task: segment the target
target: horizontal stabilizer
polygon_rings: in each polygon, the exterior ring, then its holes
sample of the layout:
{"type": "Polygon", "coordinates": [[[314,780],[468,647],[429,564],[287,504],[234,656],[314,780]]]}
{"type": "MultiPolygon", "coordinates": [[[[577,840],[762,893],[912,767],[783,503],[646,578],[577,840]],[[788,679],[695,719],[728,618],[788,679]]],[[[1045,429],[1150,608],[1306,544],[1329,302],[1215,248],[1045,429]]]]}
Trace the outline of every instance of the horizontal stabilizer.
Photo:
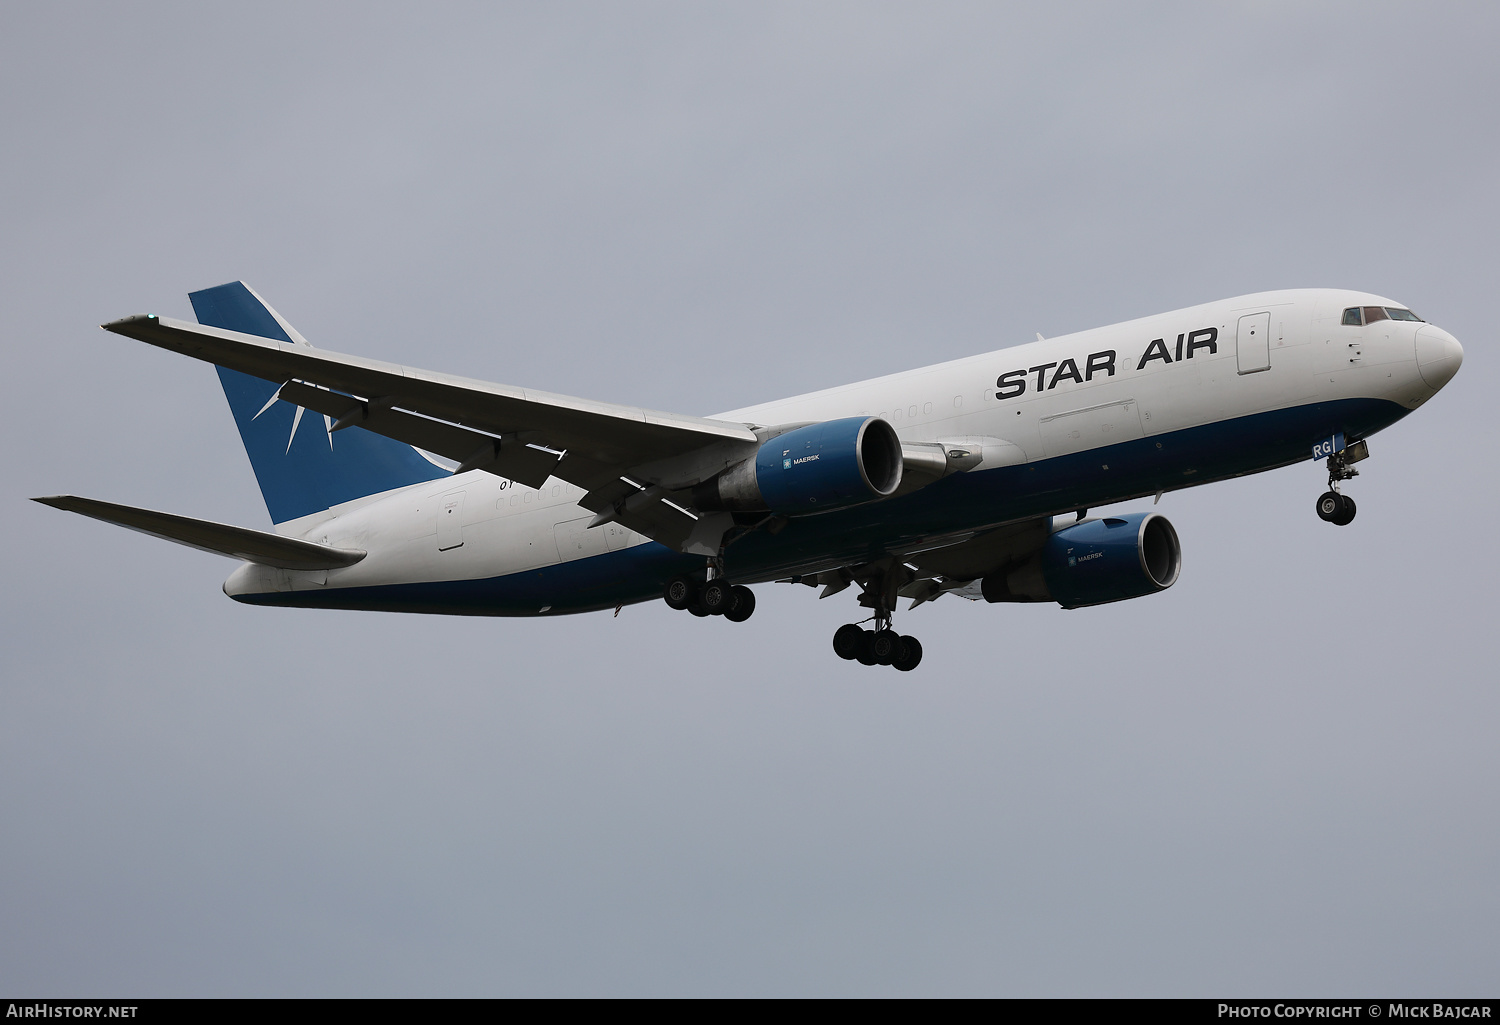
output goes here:
{"type": "Polygon", "coordinates": [[[343,549],[282,536],[273,533],[73,496],[49,496],[32,499],[39,503],[111,523],[190,547],[272,567],[300,570],[331,569],[354,565],[368,554],[360,549],[343,549]]]}

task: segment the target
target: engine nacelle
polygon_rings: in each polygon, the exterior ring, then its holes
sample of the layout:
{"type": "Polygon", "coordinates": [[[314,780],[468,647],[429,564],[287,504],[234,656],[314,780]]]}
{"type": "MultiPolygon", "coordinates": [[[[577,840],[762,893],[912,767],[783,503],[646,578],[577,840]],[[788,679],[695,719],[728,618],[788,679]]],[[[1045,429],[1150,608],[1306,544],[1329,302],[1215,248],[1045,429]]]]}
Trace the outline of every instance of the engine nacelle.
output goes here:
{"type": "Polygon", "coordinates": [[[902,446],[893,428],[880,417],[852,417],[801,427],[769,439],[752,458],[693,488],[694,505],[705,510],[768,510],[785,516],[830,511],[891,496],[901,484],[903,465],[902,446]]]}
{"type": "Polygon", "coordinates": [[[1181,546],[1175,530],[1166,518],[1154,513],[1136,513],[1086,521],[1052,533],[1035,556],[1025,564],[1002,575],[987,577],[982,581],[983,596],[990,601],[1055,601],[1066,608],[1086,607],[1142,596],[1164,590],[1176,582],[1181,570],[1181,546]]]}

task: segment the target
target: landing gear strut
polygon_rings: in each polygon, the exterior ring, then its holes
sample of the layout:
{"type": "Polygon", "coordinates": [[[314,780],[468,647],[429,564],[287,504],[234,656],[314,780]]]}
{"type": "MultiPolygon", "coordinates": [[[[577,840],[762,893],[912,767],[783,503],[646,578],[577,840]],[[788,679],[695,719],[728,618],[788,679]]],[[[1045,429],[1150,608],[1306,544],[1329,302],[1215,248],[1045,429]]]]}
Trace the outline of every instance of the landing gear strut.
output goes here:
{"type": "Polygon", "coordinates": [[[1358,476],[1359,472],[1351,464],[1368,456],[1368,448],[1365,442],[1359,442],[1345,450],[1334,453],[1327,458],[1329,490],[1319,497],[1316,507],[1318,518],[1339,526],[1348,525],[1355,517],[1357,508],[1353,498],[1340,494],[1339,482],[1358,476]]]}

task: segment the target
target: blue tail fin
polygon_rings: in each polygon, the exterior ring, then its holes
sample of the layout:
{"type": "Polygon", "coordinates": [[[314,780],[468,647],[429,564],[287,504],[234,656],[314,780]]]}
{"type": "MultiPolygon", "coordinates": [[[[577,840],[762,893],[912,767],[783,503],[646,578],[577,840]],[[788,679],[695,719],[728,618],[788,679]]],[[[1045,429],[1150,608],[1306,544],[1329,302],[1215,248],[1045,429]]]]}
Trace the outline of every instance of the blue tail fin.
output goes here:
{"type": "MultiPolygon", "coordinates": [[[[434,464],[410,446],[353,426],[331,435],[323,416],[272,398],[280,385],[218,366],[218,373],[273,523],[281,523],[362,497],[449,475],[449,471],[434,464]]],[[[189,294],[199,324],[304,345],[308,343],[247,286],[237,281],[189,294]]]]}

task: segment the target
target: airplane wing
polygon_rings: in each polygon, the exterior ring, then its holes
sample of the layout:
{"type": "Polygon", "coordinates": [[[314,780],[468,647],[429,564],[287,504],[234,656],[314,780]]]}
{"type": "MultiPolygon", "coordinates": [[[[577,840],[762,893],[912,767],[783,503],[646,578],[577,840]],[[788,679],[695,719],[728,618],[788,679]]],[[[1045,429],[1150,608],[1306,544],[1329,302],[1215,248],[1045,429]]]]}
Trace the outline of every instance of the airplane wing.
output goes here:
{"type": "Polygon", "coordinates": [[[365,558],[367,552],[357,549],[344,549],[282,536],[274,533],[73,496],[49,496],[32,499],[47,506],[77,513],[197,549],[274,567],[303,570],[331,569],[352,565],[365,558]]]}
{"type": "Polygon", "coordinates": [[[586,400],[437,373],[152,315],[129,317],[103,325],[106,330],[282,385],[278,397],[333,418],[333,430],[356,426],[459,461],[461,470],[482,469],[537,488],[551,475],[585,489],[582,505],[674,548],[712,554],[732,519],[728,514],[700,514],[689,509],[684,493],[695,484],[752,455],[761,441],[747,425],[586,400]]]}

